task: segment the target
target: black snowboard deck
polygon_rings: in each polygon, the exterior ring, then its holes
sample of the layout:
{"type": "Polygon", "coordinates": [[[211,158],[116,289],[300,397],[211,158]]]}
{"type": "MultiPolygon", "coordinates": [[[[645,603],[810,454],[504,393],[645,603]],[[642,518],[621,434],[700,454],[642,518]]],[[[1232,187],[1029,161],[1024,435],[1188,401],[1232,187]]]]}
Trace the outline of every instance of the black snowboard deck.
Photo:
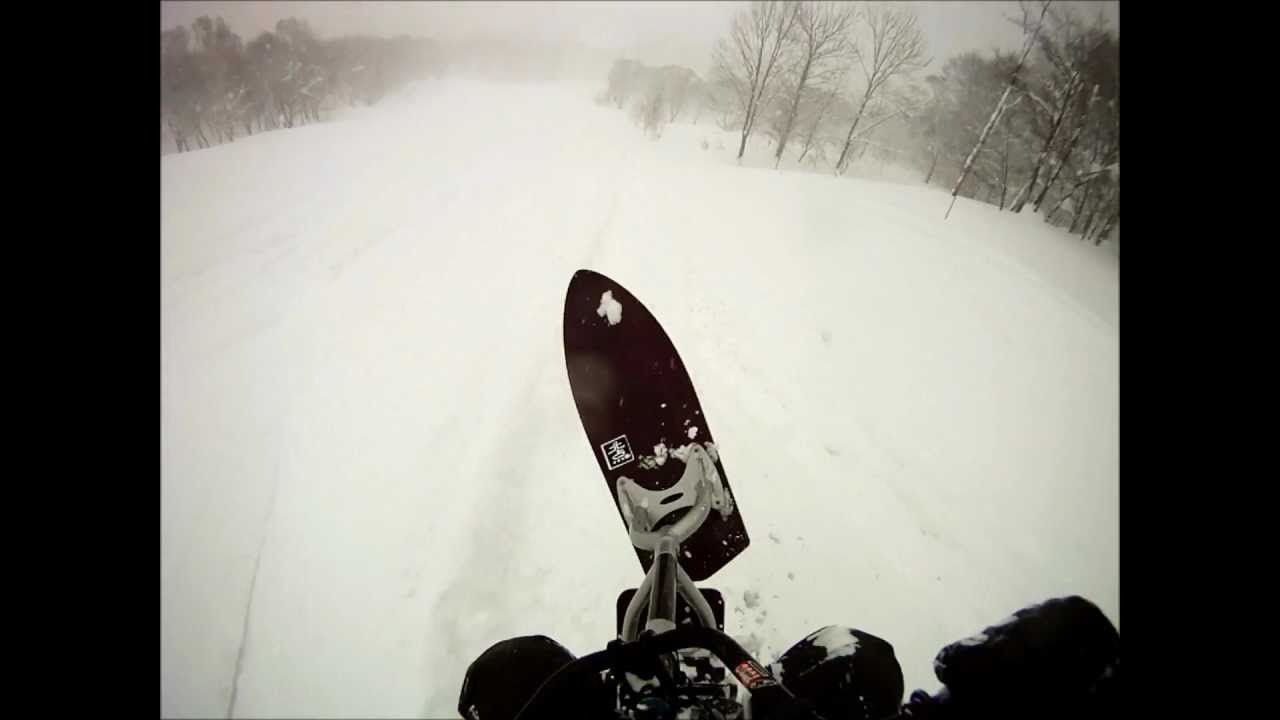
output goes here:
{"type": "MultiPolygon", "coordinates": [[[[569,284],[565,303],[563,333],[566,364],[575,404],[607,489],[617,508],[616,488],[618,479],[624,475],[646,490],[662,491],[671,487],[680,479],[686,465],[679,457],[691,443],[701,444],[714,460],[727,494],[733,496],[709,423],[699,403],[693,383],[670,338],[648,309],[618,282],[591,270],[578,270],[569,284]]],[[[735,499],[727,515],[712,511],[700,528],[681,545],[679,562],[693,581],[706,580],[748,546],[749,539],[735,499]]],[[[635,549],[643,570],[648,571],[653,553],[635,549]]]]}

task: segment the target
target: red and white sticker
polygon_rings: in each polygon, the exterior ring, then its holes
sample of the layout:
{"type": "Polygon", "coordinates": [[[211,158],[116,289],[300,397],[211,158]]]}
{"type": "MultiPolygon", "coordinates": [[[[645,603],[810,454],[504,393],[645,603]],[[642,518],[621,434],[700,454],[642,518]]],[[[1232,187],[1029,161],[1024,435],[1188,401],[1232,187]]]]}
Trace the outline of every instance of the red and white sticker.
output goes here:
{"type": "Polygon", "coordinates": [[[739,681],[749,690],[753,690],[759,687],[775,685],[778,683],[762,667],[751,661],[744,661],[735,667],[734,672],[739,681]]]}

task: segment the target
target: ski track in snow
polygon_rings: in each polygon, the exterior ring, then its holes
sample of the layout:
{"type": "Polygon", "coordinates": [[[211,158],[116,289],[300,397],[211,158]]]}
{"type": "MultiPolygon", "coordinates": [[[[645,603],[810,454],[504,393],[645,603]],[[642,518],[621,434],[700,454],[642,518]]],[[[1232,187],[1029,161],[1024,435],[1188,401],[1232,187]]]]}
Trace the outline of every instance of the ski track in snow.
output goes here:
{"type": "Polygon", "coordinates": [[[490,644],[515,634],[549,634],[580,655],[601,648],[612,637],[616,594],[640,582],[640,570],[572,406],[559,337],[564,288],[574,270],[586,266],[614,277],[652,309],[680,350],[707,416],[693,421],[715,438],[753,545],[709,582],[730,600],[729,631],[768,661],[824,624],[853,626],[891,641],[911,688],[936,689],[931,662],[936,651],[1028,603],[1071,592],[1091,597],[1118,623],[1117,262],[1041,223],[961,200],[945,223],[946,193],[921,187],[815,174],[733,166],[734,143],[703,152],[699,141],[723,136],[710,121],[671,125],[660,142],[647,141],[622,113],[590,104],[593,89],[436,81],[370,112],[161,159],[162,714],[169,718],[224,715],[234,692],[236,716],[452,716],[465,666],[490,644]]]}

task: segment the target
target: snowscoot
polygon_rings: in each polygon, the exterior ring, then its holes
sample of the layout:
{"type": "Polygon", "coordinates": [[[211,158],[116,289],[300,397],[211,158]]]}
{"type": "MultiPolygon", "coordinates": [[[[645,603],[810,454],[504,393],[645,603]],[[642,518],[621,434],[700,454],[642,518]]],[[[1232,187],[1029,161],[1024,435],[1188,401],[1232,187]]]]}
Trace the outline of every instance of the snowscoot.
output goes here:
{"type": "Polygon", "coordinates": [[[571,662],[546,680],[518,715],[522,720],[572,716],[564,710],[583,687],[604,687],[605,697],[613,697],[615,717],[673,720],[793,717],[814,718],[762,664],[725,632],[725,603],[719,590],[696,587],[750,544],[713,438],[691,380],[671,340],[653,315],[625,288],[602,274],[582,269],[574,274],[566,296],[564,315],[564,348],[571,389],[585,432],[645,574],[638,587],[620,592],[616,604],[616,636],[604,649],[571,662]]]}

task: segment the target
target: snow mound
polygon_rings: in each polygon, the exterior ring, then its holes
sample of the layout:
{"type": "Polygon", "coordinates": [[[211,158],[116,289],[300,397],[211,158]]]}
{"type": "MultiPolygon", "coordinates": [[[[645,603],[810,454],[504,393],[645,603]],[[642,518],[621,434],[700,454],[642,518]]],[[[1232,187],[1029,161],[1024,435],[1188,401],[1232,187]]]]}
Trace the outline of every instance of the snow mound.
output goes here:
{"type": "Polygon", "coordinates": [[[614,299],[611,291],[605,291],[602,295],[599,307],[597,309],[597,314],[602,317],[606,317],[610,326],[620,324],[622,315],[622,307],[621,303],[614,299]]]}

